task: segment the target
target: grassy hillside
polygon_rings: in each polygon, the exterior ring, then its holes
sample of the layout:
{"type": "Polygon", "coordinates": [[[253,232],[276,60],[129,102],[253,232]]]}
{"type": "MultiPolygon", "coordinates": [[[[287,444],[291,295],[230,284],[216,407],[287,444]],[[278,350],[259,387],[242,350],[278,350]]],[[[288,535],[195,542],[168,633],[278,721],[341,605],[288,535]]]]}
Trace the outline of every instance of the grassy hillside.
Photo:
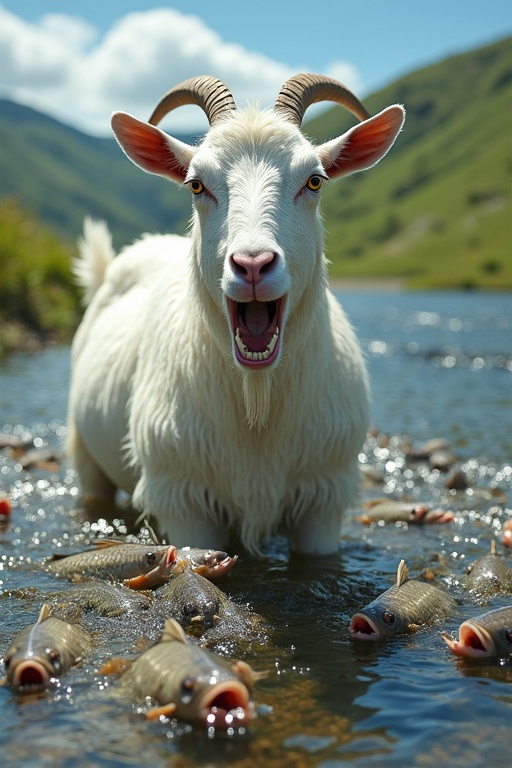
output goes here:
{"type": "Polygon", "coordinates": [[[101,139],[85,135],[29,108],[0,99],[0,199],[14,194],[23,206],[35,212],[64,238],[74,242],[80,233],[85,215],[106,219],[113,232],[115,246],[129,242],[145,231],[173,230],[184,232],[190,213],[190,196],[171,183],[167,183],[143,173],[128,161],[114,139],[101,139]]]}
{"type": "MultiPolygon", "coordinates": [[[[408,75],[365,100],[371,114],[392,103],[403,103],[407,110],[406,126],[388,156],[376,168],[326,186],[322,194],[327,237],[327,254],[332,263],[332,277],[377,278],[400,277],[411,287],[512,287],[512,164],[510,135],[512,124],[512,42],[510,38],[481,49],[456,56],[408,75]]],[[[108,220],[117,247],[132,240],[144,231],[184,231],[190,214],[190,195],[173,184],[143,173],[127,160],[113,139],[97,139],[83,134],[29,108],[0,99],[0,201],[14,195],[20,206],[38,217],[68,243],[75,243],[87,214],[108,220]]],[[[353,117],[335,105],[313,121],[305,122],[304,131],[319,142],[340,134],[354,123],[353,117]]],[[[0,236],[0,269],[5,260],[0,236]]],[[[18,254],[30,264],[31,254],[18,254]]]]}
{"type": "MultiPolygon", "coordinates": [[[[511,144],[512,112],[512,71],[511,38],[482,49],[449,59],[405,77],[367,100],[366,105],[372,114],[392,103],[403,103],[407,110],[405,128],[388,156],[376,168],[326,187],[323,200],[327,234],[327,254],[332,262],[331,274],[338,277],[403,277],[411,287],[471,287],[512,288],[512,167],[511,144]]],[[[307,134],[321,141],[341,133],[354,123],[338,107],[306,125],[307,134]]]]}

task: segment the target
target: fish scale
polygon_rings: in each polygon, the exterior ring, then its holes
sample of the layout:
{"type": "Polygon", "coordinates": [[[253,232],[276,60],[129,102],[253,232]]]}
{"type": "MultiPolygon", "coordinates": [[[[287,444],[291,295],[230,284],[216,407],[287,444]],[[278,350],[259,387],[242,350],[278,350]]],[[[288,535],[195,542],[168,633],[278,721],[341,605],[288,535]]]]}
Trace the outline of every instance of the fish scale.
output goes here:
{"type": "Polygon", "coordinates": [[[363,639],[370,639],[416,631],[419,626],[432,624],[447,617],[456,608],[456,602],[451,595],[434,585],[415,579],[409,580],[407,567],[402,559],[398,567],[396,584],[358,612],[351,619],[350,630],[351,636],[363,639]]]}
{"type": "Polygon", "coordinates": [[[152,545],[119,542],[114,540],[99,540],[95,545],[95,549],[62,557],[52,558],[46,562],[47,570],[57,575],[70,579],[91,578],[104,579],[121,582],[134,589],[144,589],[162,584],[167,578],[176,556],[176,548],[171,545],[152,545]]]}

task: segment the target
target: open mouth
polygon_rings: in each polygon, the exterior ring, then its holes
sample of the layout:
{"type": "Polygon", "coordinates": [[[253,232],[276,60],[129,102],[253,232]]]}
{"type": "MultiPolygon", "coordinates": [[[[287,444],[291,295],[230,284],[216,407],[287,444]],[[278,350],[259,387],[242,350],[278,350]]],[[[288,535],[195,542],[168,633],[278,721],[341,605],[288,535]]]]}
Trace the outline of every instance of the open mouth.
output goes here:
{"type": "Polygon", "coordinates": [[[13,686],[25,692],[41,690],[48,687],[50,683],[50,677],[46,669],[41,663],[34,660],[24,661],[19,663],[14,671],[13,680],[13,686]]]}
{"type": "Polygon", "coordinates": [[[208,726],[224,729],[245,725],[251,716],[251,710],[248,691],[243,684],[231,683],[216,685],[210,694],[203,702],[203,718],[208,726]]]}
{"type": "Polygon", "coordinates": [[[367,640],[368,639],[372,640],[380,638],[379,632],[375,624],[368,618],[361,614],[356,614],[352,617],[349,629],[350,635],[355,638],[367,640]]]}
{"type": "Polygon", "coordinates": [[[263,301],[238,302],[228,298],[229,315],[233,339],[233,344],[236,360],[242,365],[253,368],[268,366],[276,360],[279,354],[281,338],[283,311],[286,297],[281,297],[275,300],[263,301]]]}
{"type": "Polygon", "coordinates": [[[493,639],[485,631],[470,622],[464,622],[459,628],[459,640],[454,640],[444,632],[441,635],[451,651],[457,656],[472,657],[489,657],[493,656],[495,652],[493,639]]]}

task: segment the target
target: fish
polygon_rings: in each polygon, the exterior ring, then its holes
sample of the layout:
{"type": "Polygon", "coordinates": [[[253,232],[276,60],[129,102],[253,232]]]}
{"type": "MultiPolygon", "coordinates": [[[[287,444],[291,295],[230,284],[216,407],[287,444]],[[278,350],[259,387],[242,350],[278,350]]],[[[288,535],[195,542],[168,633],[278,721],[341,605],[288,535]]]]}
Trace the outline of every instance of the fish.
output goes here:
{"type": "Polygon", "coordinates": [[[202,630],[212,627],[228,612],[231,607],[235,609],[234,605],[224,593],[209,580],[188,567],[184,567],[182,572],[174,575],[168,583],[159,590],[159,611],[165,613],[166,617],[176,619],[183,628],[187,629],[198,628],[202,630]]]}
{"type": "Polygon", "coordinates": [[[254,672],[246,662],[240,661],[233,662],[211,653],[190,641],[177,621],[171,618],[166,621],[159,642],[140,655],[119,678],[119,685],[123,695],[128,692],[133,699],[145,701],[148,697],[156,703],[147,710],[146,717],[152,721],[162,717],[175,718],[188,723],[223,729],[245,726],[254,715],[254,706],[251,700],[251,693],[254,683],[262,674],[254,672]]]}
{"type": "Polygon", "coordinates": [[[80,662],[82,658],[92,651],[93,643],[91,636],[77,623],[72,623],[52,615],[50,607],[46,602],[41,608],[37,621],[24,629],[14,638],[3,659],[6,676],[6,682],[19,692],[26,693],[46,689],[72,667],[80,662]]]}
{"type": "Polygon", "coordinates": [[[150,596],[142,592],[131,589],[123,585],[94,580],[77,583],[70,588],[47,596],[47,600],[52,606],[53,615],[66,616],[70,611],[83,610],[92,610],[100,616],[109,617],[116,617],[135,612],[147,611],[153,602],[150,596]]]}
{"type": "Polygon", "coordinates": [[[409,570],[403,559],[398,566],[396,584],[351,617],[349,632],[352,637],[365,640],[373,640],[391,636],[415,632],[421,626],[429,625],[450,615],[456,606],[456,601],[448,593],[436,586],[419,580],[409,579],[409,570]]]}
{"type": "Polygon", "coordinates": [[[450,511],[441,509],[432,509],[429,505],[421,503],[377,499],[368,502],[364,505],[368,508],[365,513],[357,518],[358,521],[364,524],[376,523],[382,521],[386,523],[406,522],[410,524],[425,523],[445,523],[454,521],[454,513],[450,511]]]}
{"type": "Polygon", "coordinates": [[[512,592],[512,570],[503,560],[496,550],[496,542],[492,539],[490,552],[482,556],[468,566],[467,571],[466,586],[473,591],[483,594],[498,592],[508,593],[512,592]]]}
{"type": "Polygon", "coordinates": [[[458,656],[472,658],[512,658],[512,606],[507,606],[489,611],[463,622],[458,629],[458,640],[445,632],[441,632],[441,636],[452,653],[458,656]]]}
{"type": "Polygon", "coordinates": [[[226,552],[217,550],[195,548],[188,546],[177,549],[176,559],[178,562],[185,559],[189,563],[192,570],[210,580],[211,581],[216,581],[227,575],[238,559],[238,555],[230,556],[226,552]]]}
{"type": "Polygon", "coordinates": [[[176,560],[176,547],[172,545],[152,545],[122,542],[114,539],[100,539],[94,541],[94,549],[71,555],[54,555],[47,559],[45,564],[46,570],[58,576],[67,578],[72,581],[78,581],[84,579],[100,579],[123,583],[128,587],[135,590],[148,589],[161,585],[166,581],[176,560]]]}

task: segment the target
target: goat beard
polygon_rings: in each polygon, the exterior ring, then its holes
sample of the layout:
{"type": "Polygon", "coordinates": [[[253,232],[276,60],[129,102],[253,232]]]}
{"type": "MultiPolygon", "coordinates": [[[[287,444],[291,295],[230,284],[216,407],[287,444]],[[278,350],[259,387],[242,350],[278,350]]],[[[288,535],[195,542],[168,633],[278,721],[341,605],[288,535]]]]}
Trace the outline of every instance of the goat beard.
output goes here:
{"type": "Polygon", "coordinates": [[[272,401],[273,370],[247,370],[241,371],[242,377],[243,393],[245,413],[245,418],[249,428],[259,431],[264,429],[268,426],[272,401]]]}

